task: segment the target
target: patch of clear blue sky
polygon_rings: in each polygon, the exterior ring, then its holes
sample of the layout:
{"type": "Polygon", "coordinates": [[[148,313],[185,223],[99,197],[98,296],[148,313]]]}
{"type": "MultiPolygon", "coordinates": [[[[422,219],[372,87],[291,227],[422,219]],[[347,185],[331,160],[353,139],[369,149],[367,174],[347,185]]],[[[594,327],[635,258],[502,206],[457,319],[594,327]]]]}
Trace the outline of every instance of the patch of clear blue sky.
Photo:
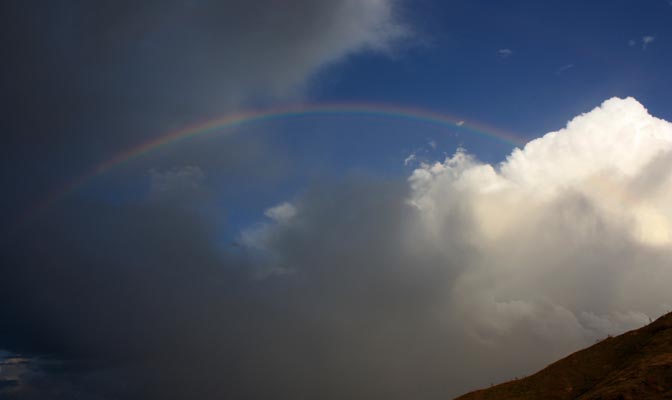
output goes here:
{"type": "Polygon", "coordinates": [[[540,1],[438,1],[421,0],[407,2],[404,13],[424,44],[402,51],[392,59],[369,54],[359,56],[326,71],[316,79],[313,96],[319,100],[366,101],[406,104],[457,114],[467,119],[484,121],[527,137],[533,137],[562,127],[568,118],[591,109],[611,96],[634,96],[655,114],[668,119],[672,117],[669,96],[672,90],[669,73],[672,69],[672,6],[667,0],[575,1],[550,2],[540,1]],[[649,35],[656,38],[644,48],[642,38],[649,35]],[[511,50],[509,56],[497,53],[502,49],[511,50]]]}

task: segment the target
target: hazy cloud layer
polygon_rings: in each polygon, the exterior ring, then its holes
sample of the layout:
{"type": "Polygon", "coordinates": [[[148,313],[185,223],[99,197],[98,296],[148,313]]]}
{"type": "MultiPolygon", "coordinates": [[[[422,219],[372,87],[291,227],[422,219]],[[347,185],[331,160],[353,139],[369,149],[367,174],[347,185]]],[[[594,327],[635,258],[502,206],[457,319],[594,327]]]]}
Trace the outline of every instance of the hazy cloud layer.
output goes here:
{"type": "Polygon", "coordinates": [[[507,48],[505,48],[497,50],[497,55],[501,58],[506,58],[510,57],[513,53],[513,51],[507,48]]]}

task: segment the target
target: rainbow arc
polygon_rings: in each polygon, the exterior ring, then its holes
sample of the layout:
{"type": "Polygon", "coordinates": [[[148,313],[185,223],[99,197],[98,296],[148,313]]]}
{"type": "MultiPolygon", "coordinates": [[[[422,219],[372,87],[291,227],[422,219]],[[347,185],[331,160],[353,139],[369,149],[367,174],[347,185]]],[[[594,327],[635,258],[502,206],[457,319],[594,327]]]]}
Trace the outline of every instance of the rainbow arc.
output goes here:
{"type": "Polygon", "coordinates": [[[515,147],[522,147],[525,142],[521,137],[475,121],[471,121],[446,114],[416,108],[364,103],[349,103],[345,104],[325,104],[303,105],[240,112],[186,126],[182,128],[159,136],[118,153],[94,165],[85,172],[55,191],[33,208],[31,214],[42,212],[77,190],[91,180],[123,164],[165,147],[173,146],[193,138],[209,135],[230,135],[236,132],[235,128],[262,122],[308,116],[331,115],[348,115],[373,116],[418,121],[457,129],[515,147]]]}

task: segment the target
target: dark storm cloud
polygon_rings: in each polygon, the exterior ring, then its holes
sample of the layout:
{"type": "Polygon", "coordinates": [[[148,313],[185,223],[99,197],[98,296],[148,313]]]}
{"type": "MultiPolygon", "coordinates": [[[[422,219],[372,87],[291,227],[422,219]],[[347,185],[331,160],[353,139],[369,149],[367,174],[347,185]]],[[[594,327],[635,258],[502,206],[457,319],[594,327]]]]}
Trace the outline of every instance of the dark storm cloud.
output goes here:
{"type": "Polygon", "coordinates": [[[179,0],[138,2],[125,0],[96,2],[71,0],[60,2],[31,1],[3,3],[2,74],[0,85],[5,101],[1,128],[4,140],[2,178],[18,193],[3,199],[9,209],[28,198],[40,197],[64,180],[117,152],[165,132],[205,118],[226,114],[246,105],[272,102],[300,96],[307,81],[323,66],[364,49],[385,51],[407,32],[396,20],[392,1],[281,1],[269,0],[251,1],[179,0]]]}
{"type": "MultiPolygon", "coordinates": [[[[217,251],[214,227],[170,202],[145,206],[107,207],[79,205],[37,225],[12,241],[2,260],[7,269],[0,292],[3,323],[11,323],[12,329],[3,330],[0,341],[25,356],[47,355],[50,363],[34,361],[34,369],[21,375],[21,387],[4,393],[9,398],[41,398],[47,393],[61,393],[63,398],[219,398],[290,399],[299,398],[346,399],[391,398],[443,398],[454,393],[461,377],[452,360],[461,352],[458,332],[443,320],[441,306],[454,278],[471,251],[458,234],[452,240],[461,255],[448,262],[440,249],[415,240],[406,229],[415,222],[415,211],[405,203],[409,192],[405,182],[384,182],[370,178],[355,177],[343,182],[317,186],[299,200],[300,215],[277,219],[282,224],[263,240],[280,258],[269,260],[256,257],[256,249],[245,247],[249,254],[228,254],[217,251]],[[271,267],[269,262],[278,263],[292,272],[258,273],[271,267]]],[[[468,232],[468,221],[457,215],[447,221],[458,232],[468,232]]]]}
{"type": "Polygon", "coordinates": [[[17,398],[40,398],[46,391],[61,390],[64,397],[104,396],[130,398],[218,398],[230,396],[253,398],[369,398],[375,395],[402,399],[415,394],[427,398],[446,396],[446,370],[454,344],[446,340],[450,330],[440,323],[433,308],[454,271],[439,267],[438,249],[411,248],[396,252],[389,249],[409,243],[402,228],[413,215],[404,200],[407,194],[406,184],[359,178],[333,186],[327,185],[312,190],[303,200],[301,219],[271,240],[295,272],[258,279],[257,271],[267,265],[249,265],[242,256],[225,256],[215,250],[211,227],[181,210],[154,206],[109,208],[81,205],[47,221],[14,240],[2,263],[9,268],[2,286],[3,321],[11,321],[13,329],[3,331],[2,342],[25,354],[48,354],[55,363],[22,376],[23,387],[13,395],[17,398]]]}
{"type": "Polygon", "coordinates": [[[2,282],[3,322],[11,321],[13,328],[2,332],[1,342],[24,354],[48,354],[55,364],[45,367],[37,363],[35,372],[22,374],[22,390],[15,391],[16,398],[40,397],[47,390],[63,390],[63,394],[133,398],[219,398],[229,396],[251,398],[368,398],[375,395],[402,399],[415,393],[427,398],[445,392],[439,388],[445,376],[446,359],[435,354],[445,337],[436,332],[432,307],[452,272],[438,269],[432,256],[396,259],[387,246],[403,244],[400,225],[407,216],[404,183],[382,183],[367,179],[356,179],[336,186],[314,189],[305,199],[304,222],[274,240],[297,269],[293,274],[270,275],[260,280],[256,271],[266,265],[251,265],[241,256],[226,256],[215,250],[211,227],[183,211],[155,206],[106,208],[80,206],[25,233],[25,237],[15,240],[2,261],[9,269],[2,282]],[[408,262],[414,262],[413,270],[402,267],[408,262]]]}
{"type": "Polygon", "coordinates": [[[352,52],[363,49],[389,49],[392,41],[403,36],[406,32],[394,19],[392,3],[387,1],[228,1],[122,1],[93,3],[74,0],[60,3],[22,2],[21,6],[6,6],[9,23],[5,49],[12,57],[7,57],[5,84],[30,100],[33,91],[67,100],[80,100],[76,109],[83,117],[88,101],[105,102],[103,106],[125,101],[140,107],[139,112],[162,110],[166,113],[204,112],[203,107],[219,110],[259,95],[284,95],[303,82],[323,64],[335,61],[352,52]],[[149,103],[145,101],[159,99],[164,101],[149,103]]]}
{"type": "MultiPolygon", "coordinates": [[[[230,168],[237,161],[249,173],[255,165],[254,157],[268,161],[263,167],[272,176],[281,168],[269,167],[268,146],[244,140],[226,142],[232,148],[195,154],[193,148],[167,154],[177,161],[156,160],[151,203],[114,207],[68,201],[27,225],[3,233],[0,320],[0,347],[30,359],[30,367],[18,373],[19,381],[3,385],[2,396],[16,398],[136,398],[218,398],[229,395],[264,398],[323,392],[320,380],[325,361],[321,351],[328,339],[313,310],[305,311],[302,295],[289,296],[293,283],[255,280],[256,272],[241,255],[223,255],[214,233],[215,212],[200,185],[206,176],[215,181],[221,173],[215,168],[202,172],[202,163],[230,168]]],[[[107,156],[188,122],[231,112],[242,106],[299,97],[304,85],[321,67],[360,50],[389,51],[393,42],[408,33],[396,20],[392,1],[206,1],[92,2],[72,0],[58,3],[37,1],[4,4],[2,90],[6,107],[1,127],[3,132],[2,183],[13,190],[2,198],[4,214],[14,219],[15,212],[107,156]]],[[[137,174],[148,174],[146,165],[137,174]]]]}
{"type": "Polygon", "coordinates": [[[130,387],[128,394],[121,387],[108,394],[106,385],[94,386],[93,391],[109,395],[120,391],[125,397],[142,398],[144,393],[152,394],[154,379],[160,384],[159,391],[174,389],[170,381],[180,382],[180,387],[195,389],[188,381],[190,376],[200,376],[205,364],[216,364],[198,383],[206,383],[225,371],[242,362],[234,357],[240,344],[237,340],[250,335],[244,313],[264,318],[247,297],[246,281],[241,279],[233,265],[217,253],[208,227],[183,212],[155,205],[151,207],[102,208],[94,206],[79,206],[26,232],[27,237],[13,239],[10,250],[4,253],[3,265],[7,267],[2,284],[3,324],[12,327],[2,331],[2,343],[21,353],[47,356],[59,362],[49,370],[26,375],[27,392],[39,390],[41,386],[30,383],[48,380],[57,388],[66,384],[85,389],[91,376],[103,371],[102,378],[119,380],[130,387]],[[71,369],[81,364],[80,371],[71,369]]]}

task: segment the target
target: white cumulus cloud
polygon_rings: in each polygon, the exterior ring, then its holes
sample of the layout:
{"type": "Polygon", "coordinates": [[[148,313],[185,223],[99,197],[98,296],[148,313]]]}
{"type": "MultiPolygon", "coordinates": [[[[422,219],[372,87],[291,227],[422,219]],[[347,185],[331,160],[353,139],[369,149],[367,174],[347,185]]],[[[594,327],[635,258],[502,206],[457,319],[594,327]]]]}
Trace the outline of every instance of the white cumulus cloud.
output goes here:
{"type": "Polygon", "coordinates": [[[269,218],[276,222],[281,223],[286,223],[294,217],[296,213],[296,209],[291,203],[285,202],[270,208],[265,211],[265,215],[269,218]]]}
{"type": "MultiPolygon", "coordinates": [[[[672,123],[651,116],[637,100],[613,98],[589,112],[572,119],[566,127],[529,142],[524,148],[514,150],[501,165],[485,164],[463,150],[441,162],[420,165],[402,186],[365,182],[348,183],[316,191],[297,200],[292,211],[292,224],[268,224],[254,234],[253,248],[273,255],[267,259],[293,268],[294,277],[310,284],[334,322],[331,344],[363,344],[355,350],[366,360],[388,359],[396,354],[410,366],[431,355],[434,361],[423,371],[430,376],[438,364],[444,373],[426,385],[428,391],[448,385],[455,393],[529,373],[564,355],[607,336],[640,326],[670,309],[672,269],[672,123]],[[354,333],[347,328],[361,322],[369,327],[365,333],[354,333]]],[[[409,371],[379,366],[381,373],[407,377],[409,371]]],[[[353,363],[353,374],[360,368],[367,368],[353,363]]]]}

